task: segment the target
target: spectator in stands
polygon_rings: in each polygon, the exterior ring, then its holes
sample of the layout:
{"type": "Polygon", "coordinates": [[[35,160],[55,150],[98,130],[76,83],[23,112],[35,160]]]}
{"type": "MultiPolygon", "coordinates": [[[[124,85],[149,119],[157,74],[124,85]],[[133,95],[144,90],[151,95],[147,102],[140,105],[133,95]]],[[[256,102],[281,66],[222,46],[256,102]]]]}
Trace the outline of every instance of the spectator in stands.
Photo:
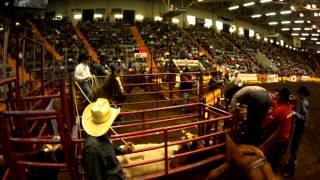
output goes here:
{"type": "Polygon", "coordinates": [[[241,77],[240,75],[239,77],[239,71],[235,71],[235,76],[233,80],[232,81],[233,86],[242,87],[243,83],[241,77]]]}
{"type": "Polygon", "coordinates": [[[111,108],[109,103],[107,99],[102,98],[98,98],[96,102],[89,104],[85,109],[82,116],[82,125],[84,129],[87,134],[84,144],[83,151],[83,158],[84,168],[87,174],[87,180],[103,180],[110,179],[121,180],[125,178],[121,165],[117,159],[116,155],[124,154],[133,150],[133,146],[132,143],[128,143],[123,150],[113,144],[110,137],[109,130],[112,124],[119,114],[120,113],[120,109],[111,108]]]}
{"type": "Polygon", "coordinates": [[[248,86],[241,89],[237,92],[235,94],[232,99],[231,104],[232,109],[233,111],[237,110],[237,104],[246,104],[247,106],[247,113],[246,132],[245,141],[244,143],[248,144],[259,145],[260,141],[261,125],[263,120],[267,114],[268,110],[271,105],[271,96],[269,92],[265,89],[259,86],[248,86]]]}
{"type": "MultiPolygon", "coordinates": [[[[191,81],[192,81],[192,75],[187,73],[189,72],[189,70],[188,66],[186,69],[185,67],[184,73],[183,71],[180,77],[181,82],[180,85],[181,94],[181,98],[183,98],[182,102],[183,104],[187,104],[188,102],[188,98],[190,97],[192,88],[193,85],[191,81]]],[[[185,107],[183,110],[184,114],[186,111],[185,107]]]]}
{"type": "Polygon", "coordinates": [[[91,101],[94,101],[94,96],[91,89],[90,84],[92,77],[88,63],[89,63],[89,61],[88,57],[83,54],[79,56],[78,61],[79,64],[76,66],[74,76],[75,74],[75,79],[80,86],[81,88],[91,101]]]}
{"type": "Polygon", "coordinates": [[[98,62],[96,61],[94,61],[93,69],[93,73],[97,76],[106,76],[107,74],[104,66],[98,62]]]}
{"type": "Polygon", "coordinates": [[[284,88],[279,91],[276,108],[271,112],[263,122],[263,123],[262,127],[265,128],[274,127],[274,129],[278,129],[277,135],[274,139],[275,143],[275,148],[273,148],[268,156],[268,159],[273,169],[276,174],[279,170],[282,155],[286,152],[287,146],[289,142],[290,134],[292,127],[292,118],[293,112],[291,104],[289,103],[290,95],[290,91],[286,88],[284,88]]]}
{"type": "Polygon", "coordinates": [[[292,113],[295,118],[295,127],[293,133],[291,145],[290,149],[290,153],[291,155],[288,163],[287,164],[287,170],[288,171],[283,174],[285,177],[294,176],[295,174],[296,167],[297,161],[297,155],[300,143],[304,134],[304,130],[307,122],[308,121],[309,111],[309,102],[307,98],[309,95],[310,97],[310,92],[307,88],[306,86],[302,85],[297,92],[298,94],[297,111],[292,113]]]}

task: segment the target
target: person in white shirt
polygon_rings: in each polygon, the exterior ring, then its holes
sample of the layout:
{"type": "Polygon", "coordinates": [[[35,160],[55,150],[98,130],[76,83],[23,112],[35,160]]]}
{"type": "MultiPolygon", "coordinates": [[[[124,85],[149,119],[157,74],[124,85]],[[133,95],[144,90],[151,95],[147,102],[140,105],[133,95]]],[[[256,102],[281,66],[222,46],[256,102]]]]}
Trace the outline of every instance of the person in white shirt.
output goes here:
{"type": "Polygon", "coordinates": [[[92,77],[88,63],[89,63],[88,57],[82,54],[82,55],[79,56],[78,61],[79,64],[76,66],[74,76],[75,74],[75,79],[78,83],[84,92],[88,97],[91,101],[94,101],[94,96],[90,86],[90,82],[92,79],[92,77]]]}
{"type": "Polygon", "coordinates": [[[239,73],[237,70],[235,73],[235,76],[233,80],[232,81],[233,85],[238,87],[242,87],[243,85],[243,83],[241,77],[240,78],[239,73]]]}

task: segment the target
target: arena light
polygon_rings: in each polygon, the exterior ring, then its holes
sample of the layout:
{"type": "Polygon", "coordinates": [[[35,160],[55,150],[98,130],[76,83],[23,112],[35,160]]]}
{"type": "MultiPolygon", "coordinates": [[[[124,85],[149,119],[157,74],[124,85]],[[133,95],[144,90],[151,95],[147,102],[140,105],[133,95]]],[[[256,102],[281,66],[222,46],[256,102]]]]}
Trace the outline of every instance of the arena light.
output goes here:
{"type": "Polygon", "coordinates": [[[1,26],[0,31],[4,30],[3,26],[2,28],[1,26]]]}
{"type": "Polygon", "coordinates": [[[292,28],[293,31],[301,31],[301,28],[292,28]]]}
{"type": "Polygon", "coordinates": [[[314,14],[315,17],[318,17],[319,15],[316,11],[314,14]]]}
{"type": "Polygon", "coordinates": [[[320,45],[320,42],[316,42],[317,45],[320,45]]]}
{"type": "Polygon", "coordinates": [[[316,25],[312,25],[312,28],[315,29],[318,27],[316,25]]]}
{"type": "Polygon", "coordinates": [[[261,38],[260,34],[256,33],[256,39],[258,40],[262,39],[261,38]]]}
{"type": "Polygon", "coordinates": [[[295,36],[299,36],[299,34],[297,33],[293,33],[290,35],[295,36]]]}
{"type": "Polygon", "coordinates": [[[280,14],[282,15],[291,14],[293,12],[291,10],[287,10],[285,11],[281,11],[280,14]]]}
{"type": "Polygon", "coordinates": [[[280,44],[277,40],[276,43],[276,45],[279,45],[280,44]]]}
{"type": "Polygon", "coordinates": [[[54,20],[60,20],[64,17],[61,15],[56,15],[54,18],[54,20]]]}
{"type": "Polygon", "coordinates": [[[216,21],[216,27],[218,31],[219,29],[219,31],[223,29],[223,22],[219,21],[216,21]]]}
{"type": "Polygon", "coordinates": [[[94,19],[98,18],[102,18],[103,16],[103,14],[94,14],[94,19]]]}
{"type": "Polygon", "coordinates": [[[154,19],[156,21],[162,21],[163,19],[163,18],[159,16],[155,16],[154,19]]]}
{"type": "Polygon", "coordinates": [[[187,21],[189,25],[195,25],[196,23],[196,17],[195,16],[187,15],[187,21]]]}
{"type": "Polygon", "coordinates": [[[231,10],[235,10],[239,8],[239,6],[231,6],[233,7],[229,7],[228,10],[233,11],[231,10]]]}
{"type": "Polygon", "coordinates": [[[262,4],[265,3],[272,2],[272,0],[260,0],[260,4],[261,2],[262,4]]]}
{"type": "Polygon", "coordinates": [[[318,37],[320,35],[318,34],[312,34],[310,35],[318,37]]]}
{"type": "Polygon", "coordinates": [[[18,22],[15,23],[16,26],[20,26],[20,23],[18,22]]]}
{"type": "Polygon", "coordinates": [[[307,4],[306,7],[307,9],[311,9],[311,5],[309,4],[307,4]]]}
{"type": "Polygon", "coordinates": [[[289,31],[291,29],[289,28],[282,28],[281,31],[289,31]]]}
{"type": "Polygon", "coordinates": [[[247,7],[255,5],[255,2],[249,2],[242,5],[245,7],[247,7]]]}
{"type": "Polygon", "coordinates": [[[144,17],[143,15],[136,15],[135,18],[136,20],[141,21],[145,18],[144,17]]]}
{"type": "Polygon", "coordinates": [[[302,37],[298,39],[302,40],[306,40],[306,38],[304,37],[302,37]]]}
{"type": "Polygon", "coordinates": [[[304,14],[302,13],[299,14],[300,17],[304,17],[304,14]]]}
{"type": "Polygon", "coordinates": [[[317,41],[319,39],[317,38],[311,38],[312,41],[317,41]]]}
{"type": "Polygon", "coordinates": [[[320,54],[320,51],[317,51],[317,54],[320,54]]]}
{"type": "Polygon", "coordinates": [[[172,23],[177,24],[181,21],[180,20],[176,18],[172,18],[172,23]]]}
{"type": "Polygon", "coordinates": [[[313,29],[311,28],[304,28],[305,31],[309,31],[313,29]]]}
{"type": "Polygon", "coordinates": [[[294,23],[299,24],[301,24],[305,22],[302,20],[297,20],[295,21],[294,22],[294,23]]]}
{"type": "Polygon", "coordinates": [[[309,33],[303,33],[300,35],[305,36],[309,36],[309,33]]]}
{"type": "Polygon", "coordinates": [[[312,4],[311,6],[314,10],[315,9],[317,8],[316,4],[312,4]]]}
{"type": "Polygon", "coordinates": [[[281,21],[281,24],[290,24],[292,22],[290,21],[281,21]]]}
{"type": "Polygon", "coordinates": [[[255,31],[251,29],[249,29],[249,37],[254,37],[255,33],[255,31]]]}
{"type": "Polygon", "coordinates": [[[282,40],[280,40],[280,45],[283,46],[284,46],[284,41],[282,40]]]}
{"type": "Polygon", "coordinates": [[[274,43],[274,40],[272,39],[270,39],[270,43],[274,43]]]}
{"type": "Polygon", "coordinates": [[[294,6],[290,6],[290,9],[294,11],[296,10],[296,7],[294,6]]]}
{"type": "Polygon", "coordinates": [[[318,32],[320,32],[319,28],[317,31],[318,32]]]}
{"type": "Polygon", "coordinates": [[[114,14],[115,19],[123,19],[123,14],[114,14]]]}
{"type": "Polygon", "coordinates": [[[266,43],[268,40],[268,38],[265,37],[264,40],[266,43]]]}
{"type": "Polygon", "coordinates": [[[276,14],[276,12],[270,12],[265,14],[267,15],[265,16],[275,16],[276,14]]]}
{"type": "Polygon", "coordinates": [[[205,23],[204,26],[208,28],[211,28],[213,23],[212,19],[205,19],[205,23]]]}
{"type": "Polygon", "coordinates": [[[289,48],[289,46],[287,45],[284,46],[287,48],[289,48]]]}
{"type": "Polygon", "coordinates": [[[253,15],[250,17],[255,18],[259,18],[263,15],[259,14],[254,14],[256,15],[253,15]]]}
{"type": "Polygon", "coordinates": [[[229,29],[229,32],[232,33],[236,32],[236,26],[235,25],[231,25],[229,29]]]}
{"type": "Polygon", "coordinates": [[[267,24],[272,25],[277,25],[279,23],[277,22],[270,22],[267,24]]]}
{"type": "Polygon", "coordinates": [[[78,20],[82,18],[82,15],[80,14],[76,14],[72,17],[74,17],[74,19],[78,20]]]}
{"type": "Polygon", "coordinates": [[[311,22],[312,21],[308,20],[307,23],[310,24],[311,22]]]}

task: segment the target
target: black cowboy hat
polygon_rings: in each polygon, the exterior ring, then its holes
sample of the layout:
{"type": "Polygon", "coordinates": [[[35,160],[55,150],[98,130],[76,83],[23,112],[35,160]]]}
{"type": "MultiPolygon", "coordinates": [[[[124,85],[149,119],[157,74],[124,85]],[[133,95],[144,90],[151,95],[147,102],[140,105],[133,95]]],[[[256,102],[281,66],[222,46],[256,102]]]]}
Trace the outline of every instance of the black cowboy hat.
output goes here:
{"type": "Polygon", "coordinates": [[[282,88],[279,92],[279,96],[282,96],[286,102],[289,102],[291,92],[290,91],[288,88],[282,88]]]}
{"type": "Polygon", "coordinates": [[[77,62],[80,63],[85,60],[89,60],[88,56],[84,55],[86,54],[82,54],[78,57],[77,62]]]}
{"type": "Polygon", "coordinates": [[[310,96],[310,92],[306,86],[303,85],[302,84],[296,92],[299,94],[306,96],[310,96]]]}

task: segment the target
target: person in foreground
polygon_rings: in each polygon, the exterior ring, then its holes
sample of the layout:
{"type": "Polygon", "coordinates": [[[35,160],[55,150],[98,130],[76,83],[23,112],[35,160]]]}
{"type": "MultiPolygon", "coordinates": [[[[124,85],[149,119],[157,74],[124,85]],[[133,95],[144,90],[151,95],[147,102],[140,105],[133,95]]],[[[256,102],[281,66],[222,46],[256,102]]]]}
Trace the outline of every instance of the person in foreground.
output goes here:
{"type": "Polygon", "coordinates": [[[309,112],[309,102],[307,98],[309,95],[310,97],[310,92],[305,85],[301,85],[297,92],[298,94],[298,100],[296,109],[297,111],[292,113],[295,118],[295,127],[293,133],[291,145],[290,150],[290,158],[288,163],[287,164],[286,170],[283,175],[283,176],[288,177],[293,176],[295,175],[297,160],[297,155],[300,143],[304,134],[304,130],[306,126],[308,120],[309,112]]]}
{"type": "Polygon", "coordinates": [[[266,116],[269,108],[271,105],[271,96],[269,92],[265,89],[259,86],[247,86],[237,91],[239,92],[236,92],[231,101],[231,105],[232,111],[236,111],[238,103],[247,105],[247,118],[246,129],[245,144],[259,145],[261,142],[260,143],[261,129],[261,125],[263,120],[266,116]]]}
{"type": "Polygon", "coordinates": [[[84,129],[87,134],[84,144],[83,151],[83,160],[84,168],[86,172],[88,180],[121,180],[125,179],[124,173],[123,173],[121,165],[117,159],[116,155],[121,155],[127,153],[131,150],[127,147],[133,144],[128,143],[123,150],[113,144],[110,137],[109,130],[112,124],[120,112],[120,109],[111,108],[109,103],[107,99],[102,98],[98,98],[96,102],[89,104],[85,109],[82,116],[82,125],[84,129]]]}
{"type": "Polygon", "coordinates": [[[281,161],[282,156],[286,151],[287,147],[289,143],[291,130],[292,128],[292,117],[293,113],[292,106],[289,102],[290,98],[290,93],[289,89],[285,88],[284,88],[279,91],[276,108],[270,113],[269,113],[267,117],[263,122],[262,126],[264,129],[267,128],[271,128],[277,130],[277,135],[274,139],[276,145],[275,146],[268,157],[268,159],[272,166],[274,172],[278,173],[281,161]]]}

